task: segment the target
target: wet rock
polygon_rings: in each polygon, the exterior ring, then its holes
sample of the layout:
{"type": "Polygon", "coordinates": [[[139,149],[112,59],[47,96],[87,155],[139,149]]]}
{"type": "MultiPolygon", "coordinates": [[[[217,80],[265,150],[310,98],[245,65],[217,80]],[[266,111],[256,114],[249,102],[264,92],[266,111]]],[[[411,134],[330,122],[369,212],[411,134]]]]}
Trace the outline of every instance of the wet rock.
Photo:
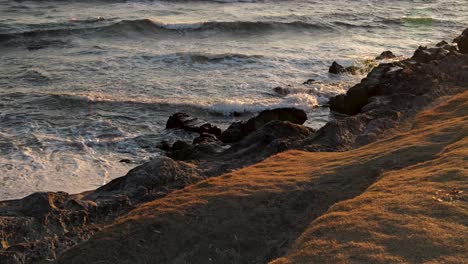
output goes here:
{"type": "Polygon", "coordinates": [[[246,126],[245,122],[237,122],[233,123],[224,131],[223,132],[219,138],[222,142],[227,143],[232,143],[237,141],[241,139],[246,136],[249,132],[246,126]]]}
{"type": "Polygon", "coordinates": [[[273,91],[278,94],[281,95],[285,96],[286,95],[290,94],[290,90],[286,88],[280,87],[279,86],[274,88],[273,87],[273,91]]]}
{"type": "Polygon", "coordinates": [[[345,72],[349,73],[350,74],[355,75],[362,71],[364,69],[362,69],[358,67],[353,65],[354,66],[350,66],[345,68],[345,72]]]}
{"type": "Polygon", "coordinates": [[[191,147],[191,145],[184,141],[179,140],[175,142],[172,146],[172,150],[174,151],[181,150],[191,147]]]}
{"type": "Polygon", "coordinates": [[[208,143],[217,142],[218,141],[217,137],[212,134],[204,133],[203,133],[198,137],[193,140],[193,144],[204,144],[208,143]]]}
{"type": "Polygon", "coordinates": [[[195,117],[193,117],[185,113],[180,113],[180,112],[172,115],[168,120],[166,124],[166,129],[182,129],[189,132],[203,133],[207,133],[212,134],[218,136],[222,133],[220,128],[206,122],[195,117]]]}
{"type": "Polygon", "coordinates": [[[459,51],[463,54],[468,54],[468,28],[466,29],[465,29],[461,35],[454,40],[455,43],[457,43],[459,51]]]}
{"type": "Polygon", "coordinates": [[[162,141],[156,146],[160,149],[166,151],[170,150],[172,147],[172,145],[167,141],[162,141]]]}
{"type": "Polygon", "coordinates": [[[393,53],[392,51],[385,51],[380,54],[380,55],[375,58],[376,60],[380,60],[389,59],[396,58],[396,57],[393,53]]]}
{"type": "Polygon", "coordinates": [[[313,79],[309,79],[302,84],[307,85],[308,85],[313,83],[317,80],[313,79]]]}
{"type": "Polygon", "coordinates": [[[340,74],[345,72],[345,68],[342,65],[338,64],[335,60],[330,67],[329,69],[329,73],[336,74],[340,74]]]}
{"type": "Polygon", "coordinates": [[[439,47],[433,48],[429,48],[421,46],[415,51],[415,52],[412,58],[411,59],[417,62],[422,63],[427,63],[435,60],[439,60],[449,54],[449,50],[439,47]]]}
{"type": "Polygon", "coordinates": [[[436,44],[436,47],[442,47],[449,44],[447,41],[444,40],[436,44]]]}
{"type": "Polygon", "coordinates": [[[255,117],[250,119],[246,122],[237,122],[232,124],[228,129],[223,132],[219,138],[222,142],[227,143],[232,143],[238,141],[269,122],[274,120],[287,121],[296,124],[302,125],[307,119],[307,115],[303,110],[292,108],[277,108],[279,109],[267,110],[263,111],[255,117]]]}

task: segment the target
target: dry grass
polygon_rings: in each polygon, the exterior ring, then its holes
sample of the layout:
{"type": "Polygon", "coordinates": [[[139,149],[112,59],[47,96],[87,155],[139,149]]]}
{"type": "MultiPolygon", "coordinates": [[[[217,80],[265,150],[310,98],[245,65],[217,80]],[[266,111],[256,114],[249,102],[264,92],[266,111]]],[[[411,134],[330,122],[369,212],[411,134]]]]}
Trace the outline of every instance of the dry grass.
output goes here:
{"type": "Polygon", "coordinates": [[[453,98],[448,102],[419,114],[413,130],[352,151],[337,153],[314,153],[291,151],[279,154],[253,166],[219,177],[210,179],[171,194],[165,198],[144,204],[98,234],[94,238],[70,251],[61,258],[60,263],[265,263],[271,261],[277,263],[462,263],[468,261],[468,201],[467,197],[468,123],[468,92],[453,98]]]}

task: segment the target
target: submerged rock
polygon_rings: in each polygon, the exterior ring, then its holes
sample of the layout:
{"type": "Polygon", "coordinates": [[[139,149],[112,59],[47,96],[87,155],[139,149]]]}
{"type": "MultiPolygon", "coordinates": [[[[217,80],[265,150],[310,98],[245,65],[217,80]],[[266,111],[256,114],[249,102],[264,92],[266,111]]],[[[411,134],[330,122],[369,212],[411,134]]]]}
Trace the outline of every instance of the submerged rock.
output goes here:
{"type": "Polygon", "coordinates": [[[389,59],[396,58],[396,57],[393,53],[392,51],[385,51],[380,54],[380,55],[375,58],[376,60],[380,60],[389,59]]]}
{"type": "Polygon", "coordinates": [[[273,88],[273,91],[278,94],[280,95],[284,95],[282,96],[290,94],[290,90],[289,89],[278,86],[278,87],[273,88]]]}
{"type": "Polygon", "coordinates": [[[345,72],[346,71],[344,67],[336,62],[335,60],[330,67],[329,69],[329,73],[336,74],[340,74],[345,72]]]}

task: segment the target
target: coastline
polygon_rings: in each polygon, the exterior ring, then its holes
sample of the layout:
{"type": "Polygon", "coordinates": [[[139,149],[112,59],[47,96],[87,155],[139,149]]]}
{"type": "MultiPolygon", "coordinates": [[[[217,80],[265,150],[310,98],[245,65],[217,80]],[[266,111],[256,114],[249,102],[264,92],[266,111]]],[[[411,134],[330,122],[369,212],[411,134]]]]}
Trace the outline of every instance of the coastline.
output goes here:
{"type": "MultiPolygon", "coordinates": [[[[171,147],[171,155],[138,166],[127,174],[94,191],[71,195],[64,193],[37,193],[22,199],[0,202],[0,222],[3,232],[0,255],[10,263],[30,263],[58,259],[58,263],[89,263],[93,261],[132,263],[160,258],[161,262],[182,262],[188,259],[210,258],[219,263],[231,258],[241,263],[272,261],[277,258],[277,263],[303,263],[311,260],[299,252],[317,238],[309,238],[308,234],[321,231],[304,231],[308,225],[321,219],[332,208],[342,208],[341,202],[350,203],[388,175],[398,177],[393,171],[410,169],[420,163],[437,160],[442,149],[458,144],[466,153],[466,125],[465,121],[468,77],[468,54],[460,54],[464,46],[459,44],[459,49],[449,44],[439,47],[418,49],[413,58],[397,62],[381,64],[369,73],[367,77],[347,92],[330,100],[330,109],[352,115],[332,121],[317,131],[276,118],[266,121],[232,144],[230,148],[220,150],[218,141],[196,144],[184,144],[177,148],[171,147]],[[251,221],[264,223],[258,227],[266,230],[254,239],[251,221]],[[222,244],[221,248],[209,248],[209,239],[202,239],[203,233],[209,233],[213,240],[222,244]],[[276,219],[271,223],[261,222],[284,213],[287,219],[276,219]],[[265,237],[267,232],[279,228],[274,237],[265,237]],[[189,236],[179,241],[178,235],[182,230],[189,236]],[[447,103],[442,100],[460,93],[447,103]],[[185,252],[173,252],[180,248],[186,248],[185,252]],[[255,244],[262,245],[265,250],[260,250],[255,244]],[[231,227],[240,232],[232,234],[231,227]],[[141,252],[153,252],[147,256],[141,252]]],[[[325,249],[329,240],[338,239],[333,237],[314,245],[308,257],[323,256],[323,261],[330,261],[331,255],[313,253],[321,244],[325,249]]],[[[466,207],[461,199],[462,208],[453,214],[466,215],[466,207]]],[[[467,188],[462,180],[458,189],[467,188]]],[[[453,235],[461,230],[454,228],[453,235]]]]}

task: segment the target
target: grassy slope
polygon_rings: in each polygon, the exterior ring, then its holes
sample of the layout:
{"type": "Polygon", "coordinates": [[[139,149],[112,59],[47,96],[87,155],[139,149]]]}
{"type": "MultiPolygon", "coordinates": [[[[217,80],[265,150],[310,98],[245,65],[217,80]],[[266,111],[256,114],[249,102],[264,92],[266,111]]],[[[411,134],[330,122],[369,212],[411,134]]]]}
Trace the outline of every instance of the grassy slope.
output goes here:
{"type": "Polygon", "coordinates": [[[144,204],[98,234],[92,239],[65,254],[58,262],[65,263],[262,263],[270,261],[277,263],[354,263],[421,262],[425,261],[462,263],[468,259],[468,206],[467,201],[468,113],[468,91],[436,107],[419,114],[412,130],[352,151],[337,153],[314,153],[290,151],[274,156],[258,164],[223,176],[210,179],[171,194],[165,198],[144,204]]]}

